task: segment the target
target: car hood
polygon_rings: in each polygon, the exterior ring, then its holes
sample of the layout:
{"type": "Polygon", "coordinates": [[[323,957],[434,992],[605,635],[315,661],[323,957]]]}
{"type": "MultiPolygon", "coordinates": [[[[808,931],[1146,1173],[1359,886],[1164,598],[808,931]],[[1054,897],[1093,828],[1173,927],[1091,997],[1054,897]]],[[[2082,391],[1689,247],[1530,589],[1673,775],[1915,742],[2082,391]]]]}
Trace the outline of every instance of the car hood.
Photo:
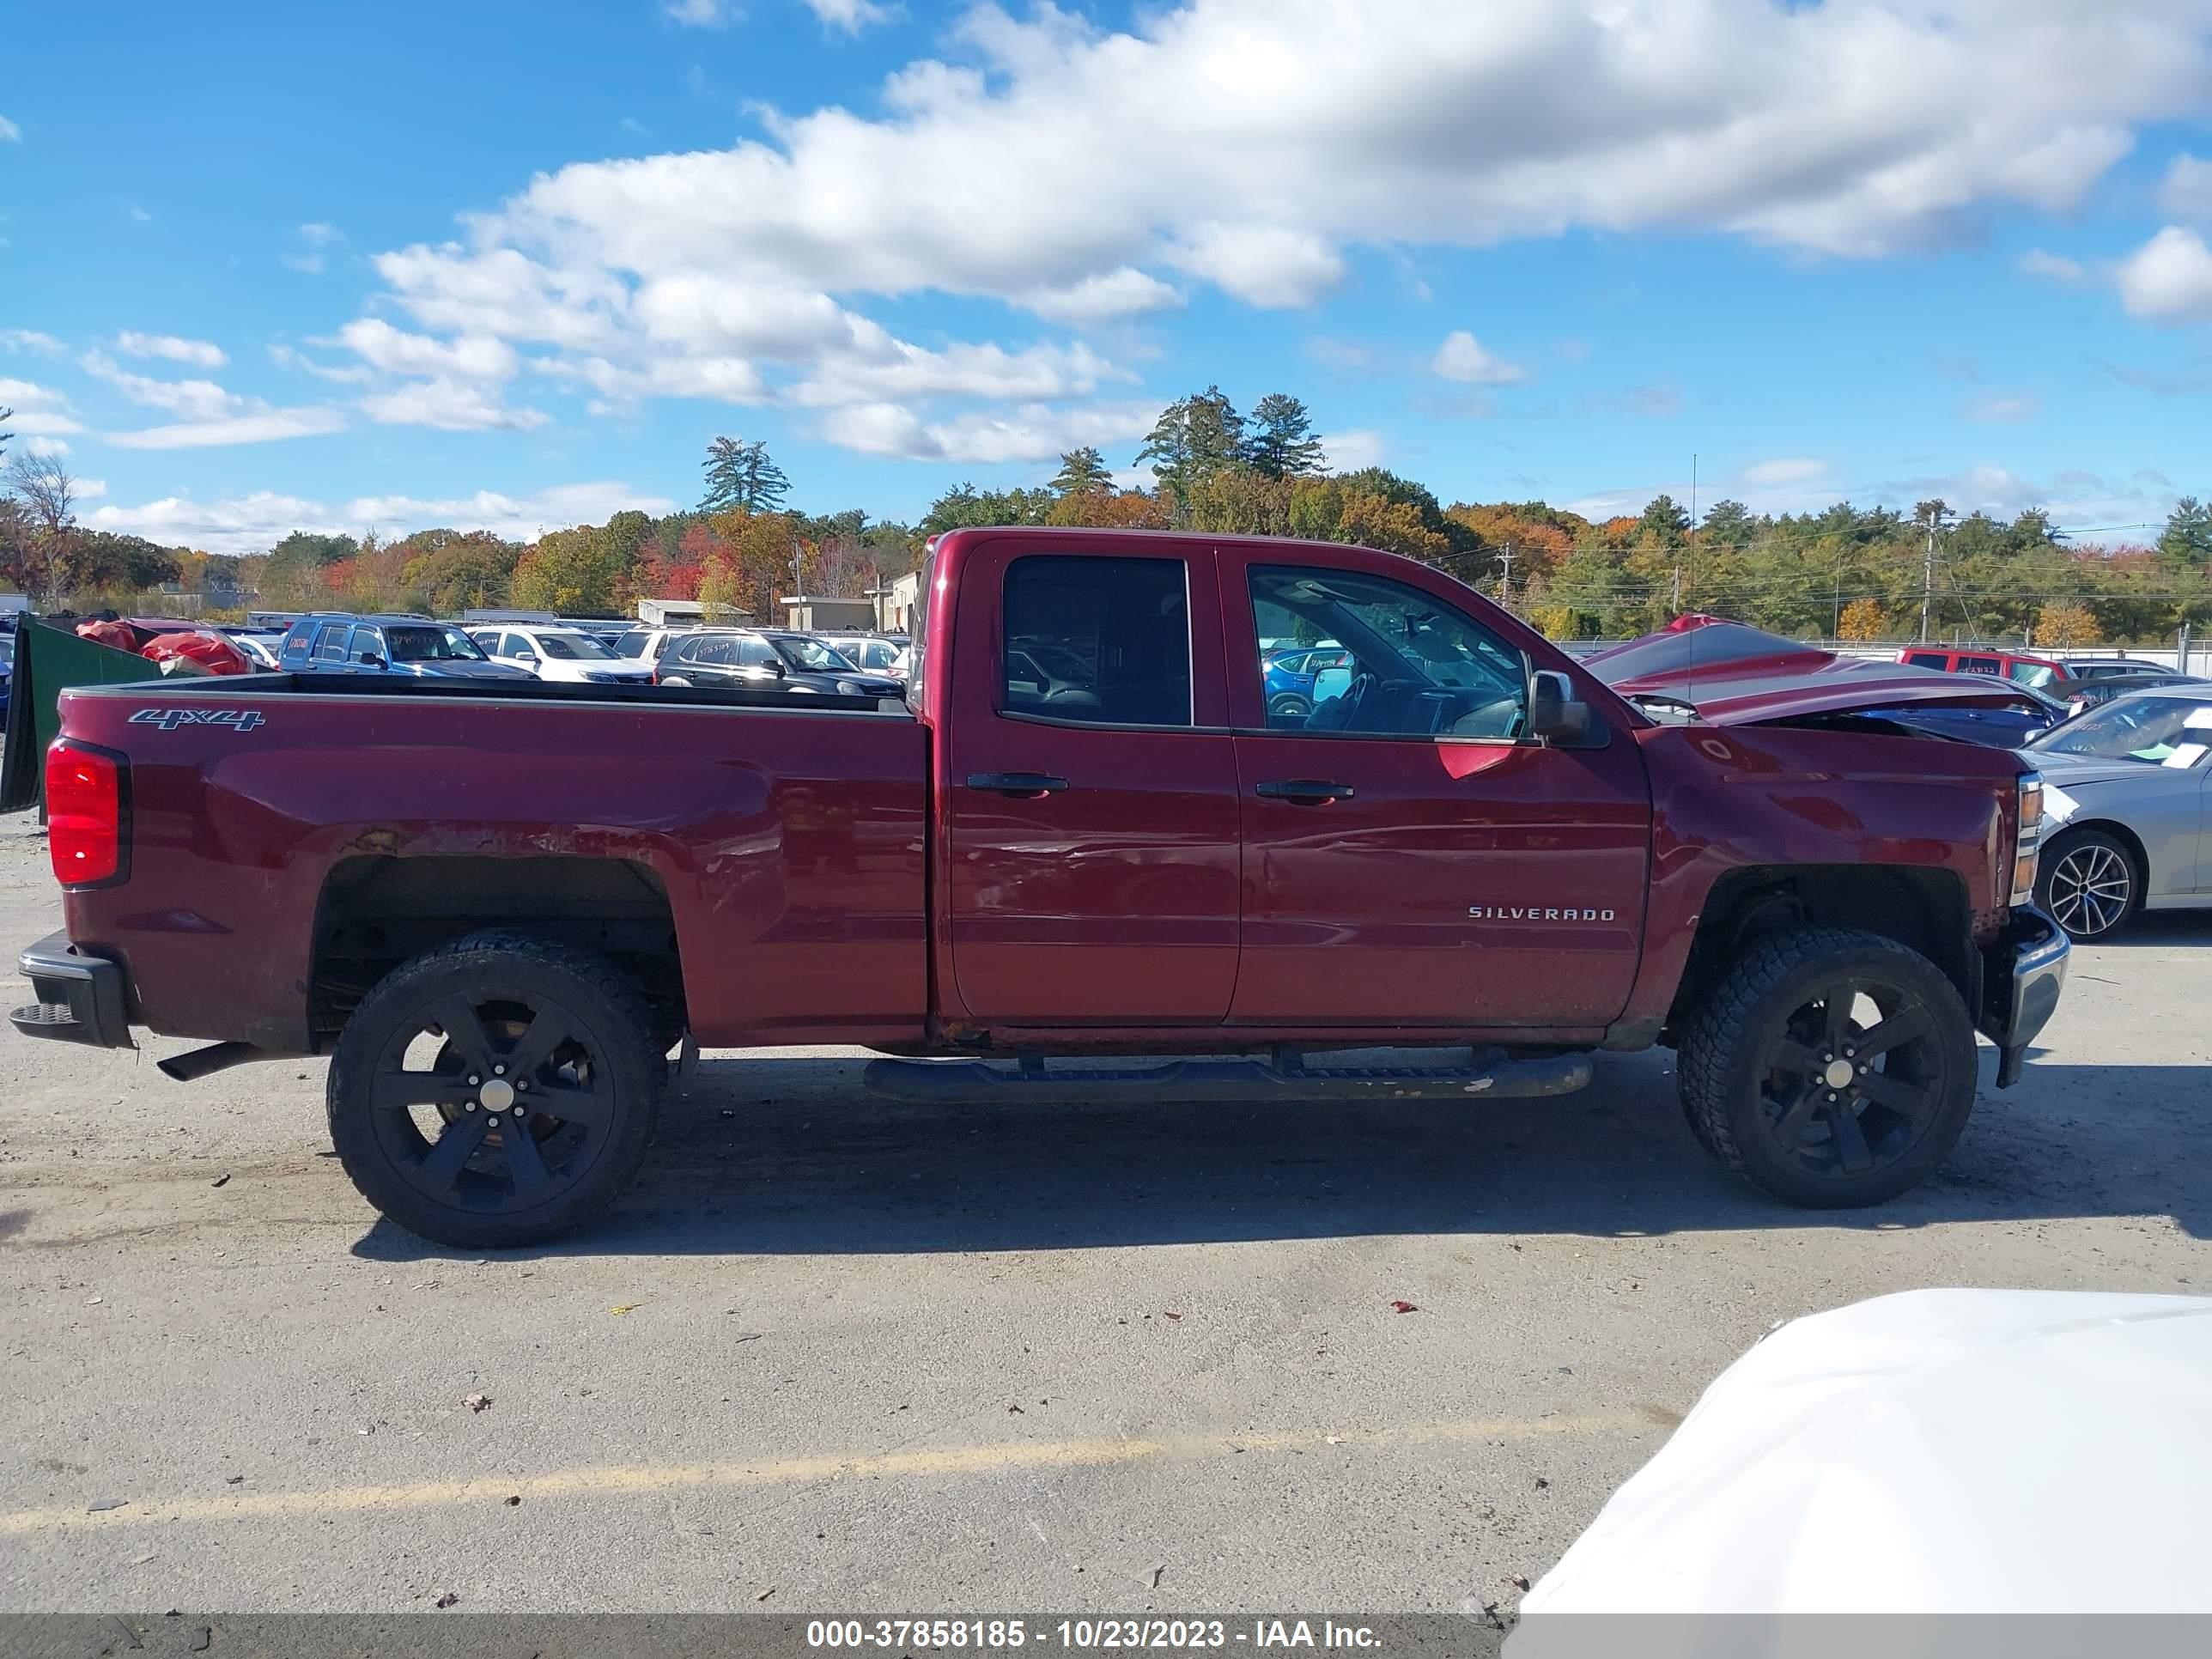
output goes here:
{"type": "Polygon", "coordinates": [[[1668,629],[1589,656],[1583,665],[1625,698],[1688,706],[1701,720],[1717,724],[1755,724],[1923,704],[1990,708],[2039,708],[2021,689],[1984,676],[1953,674],[1887,661],[1848,657],[1715,617],[1685,617],[1668,629]]]}
{"type": "Polygon", "coordinates": [[[2033,765],[2048,783],[2070,790],[2098,784],[2143,781],[2166,769],[2152,763],[2074,756],[2031,748],[2021,750],[2022,758],[2033,765]]]}
{"type": "Polygon", "coordinates": [[[495,679],[528,679],[535,678],[525,671],[503,664],[464,660],[448,660],[437,662],[399,665],[401,671],[423,677],[495,679]]]}

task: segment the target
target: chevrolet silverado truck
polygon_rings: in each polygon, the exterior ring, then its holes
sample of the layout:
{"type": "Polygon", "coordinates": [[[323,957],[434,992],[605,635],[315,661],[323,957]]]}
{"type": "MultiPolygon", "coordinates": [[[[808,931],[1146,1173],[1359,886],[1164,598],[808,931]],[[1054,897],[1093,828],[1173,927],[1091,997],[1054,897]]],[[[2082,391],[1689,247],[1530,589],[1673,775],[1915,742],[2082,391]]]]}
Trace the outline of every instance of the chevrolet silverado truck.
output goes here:
{"type": "Polygon", "coordinates": [[[843,1043],[877,1049],[867,1086],[911,1099],[974,1095],[1042,1104],[1127,1089],[1179,1109],[1269,1097],[1480,1101],[1564,1094],[1591,1076],[1590,1052],[1674,1045],[1688,1124],[1711,1155],[1771,1194],[1806,1206],[1866,1206],[1911,1188],[1944,1159],[1977,1101],[1977,1029],[1997,1047],[1996,1085],[2010,1085],[2063,984],[2068,941],[2033,905],[2041,786],[2020,757],[1860,719],[1832,695],[1759,697],[1736,718],[1650,717],[1504,611],[1430,567],[1349,546],[1125,532],[956,530],[931,544],[904,700],[658,687],[410,682],[306,672],[68,691],[44,784],[67,928],[21,955],[37,999],[12,1018],[29,1036],[130,1048],[135,1028],[213,1042],[161,1062],[184,1081],[252,1058],[326,1054],[328,1125],[349,1176],[385,1216],[428,1238],[472,1249],[538,1242],[599,1214],[639,1170],[672,1073],[698,1048],[843,1043]],[[1310,708],[1269,710],[1263,664],[1284,647],[1329,641],[1345,659],[1318,675],[1310,708]],[[1417,1050],[1392,1066],[1352,1050],[1417,1050]]]}

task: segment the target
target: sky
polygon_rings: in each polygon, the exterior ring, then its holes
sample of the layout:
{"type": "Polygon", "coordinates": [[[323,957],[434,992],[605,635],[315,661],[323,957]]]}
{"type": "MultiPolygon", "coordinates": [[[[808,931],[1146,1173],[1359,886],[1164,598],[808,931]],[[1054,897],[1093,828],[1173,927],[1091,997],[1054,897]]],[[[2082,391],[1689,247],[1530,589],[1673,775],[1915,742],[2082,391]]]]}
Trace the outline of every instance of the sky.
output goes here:
{"type": "Polygon", "coordinates": [[[764,440],[793,482],[792,506],[911,520],[949,486],[1042,483],[1065,448],[1093,443],[1124,473],[1162,404],[1216,383],[1244,409],[1274,390],[1304,399],[1336,466],[1389,465],[1450,501],[1544,500],[1595,515],[1637,509],[1658,491],[1778,511],[1943,497],[1959,511],[2042,508],[2091,540],[2130,540],[2212,477],[2212,0],[1185,0],[1184,4],[937,5],[874,0],[616,0],[188,7],[118,3],[26,11],[0,72],[0,398],[15,444],[59,454],[79,479],[84,522],[217,552],[258,552],[291,530],[489,526],[509,536],[696,502],[704,446],[718,434],[764,440]]]}

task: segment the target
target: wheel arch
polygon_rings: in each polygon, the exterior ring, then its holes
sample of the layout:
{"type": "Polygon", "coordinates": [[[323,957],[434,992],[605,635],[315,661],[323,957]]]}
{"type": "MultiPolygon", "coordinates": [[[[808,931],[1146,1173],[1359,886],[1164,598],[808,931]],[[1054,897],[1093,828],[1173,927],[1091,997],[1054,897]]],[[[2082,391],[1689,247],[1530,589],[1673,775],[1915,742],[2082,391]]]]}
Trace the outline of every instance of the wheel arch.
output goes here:
{"type": "Polygon", "coordinates": [[[2052,832],[2043,850],[2046,854],[2072,837],[2087,831],[2102,832],[2120,842],[2130,858],[2143,897],[2148,897],[2152,886],[2152,873],[2148,847],[2135,830],[2119,819],[2105,817],[2081,817],[2069,819],[2061,827],[2052,832]]]}
{"type": "Polygon", "coordinates": [[[510,928],[605,956],[635,976],[664,1030],[678,1034],[687,1022],[680,953],[669,895],[657,872],[637,860],[567,855],[513,857],[458,854],[407,856],[362,854],[340,860],[327,872],[317,902],[308,1007],[316,1049],[328,1048],[360,1000],[394,968],[432,950],[489,927],[510,928]]]}
{"type": "Polygon", "coordinates": [[[1965,880],[1954,871],[1885,865],[1752,866],[1729,872],[1716,883],[1699,913],[1695,938],[1666,1021],[1668,1033],[1674,1034],[1731,965],[1758,941],[1781,929],[1818,926],[1875,933],[1903,944],[1931,961],[1954,985],[1969,1012],[1981,1006],[1982,959],[1973,943],[1972,908],[1965,880]]]}

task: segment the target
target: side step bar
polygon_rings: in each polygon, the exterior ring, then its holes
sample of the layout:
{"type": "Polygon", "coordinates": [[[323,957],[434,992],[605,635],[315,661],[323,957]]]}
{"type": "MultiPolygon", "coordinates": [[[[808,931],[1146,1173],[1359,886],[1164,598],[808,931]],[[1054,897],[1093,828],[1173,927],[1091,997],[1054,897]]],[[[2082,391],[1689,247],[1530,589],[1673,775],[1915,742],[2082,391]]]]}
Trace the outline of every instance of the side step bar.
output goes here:
{"type": "Polygon", "coordinates": [[[1480,1063],[1448,1067],[1280,1066],[1254,1058],[1200,1059],[1148,1066],[1047,1069],[1039,1062],[1024,1060],[1013,1067],[981,1061],[879,1059],[868,1065],[863,1079],[871,1093],[902,1101],[932,1103],[982,1097],[996,1102],[1036,1103],[1085,1099],[1103,1093],[1139,1092],[1176,1102],[1227,1104],[1269,1098],[1296,1100],[1474,1100],[1561,1097],[1583,1088],[1594,1075],[1591,1060],[1586,1054],[1557,1054],[1522,1059],[1486,1057],[1480,1063]]]}

